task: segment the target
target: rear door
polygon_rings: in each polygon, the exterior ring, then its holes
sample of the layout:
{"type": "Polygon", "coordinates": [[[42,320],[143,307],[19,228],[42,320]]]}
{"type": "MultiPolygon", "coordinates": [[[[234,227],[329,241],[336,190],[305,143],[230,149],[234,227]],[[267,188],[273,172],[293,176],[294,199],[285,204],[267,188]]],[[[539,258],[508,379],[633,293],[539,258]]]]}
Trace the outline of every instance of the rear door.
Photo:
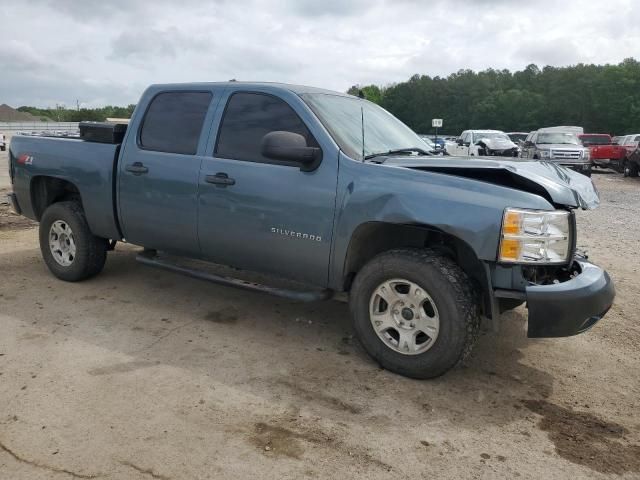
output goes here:
{"type": "Polygon", "coordinates": [[[204,160],[199,181],[200,185],[198,232],[203,256],[215,262],[250,270],[271,273],[317,285],[327,285],[337,182],[338,150],[320,130],[319,123],[298,97],[289,92],[245,91],[230,91],[224,110],[220,108],[220,120],[216,140],[211,147],[212,155],[204,160]],[[263,136],[272,131],[288,131],[297,133],[305,137],[308,146],[319,146],[322,150],[322,162],[312,171],[302,171],[299,164],[265,158],[260,150],[263,136]]]}
{"type": "Polygon", "coordinates": [[[119,166],[118,199],[120,223],[127,242],[147,247],[188,255],[199,255],[199,248],[197,233],[197,200],[199,172],[202,161],[201,153],[206,144],[206,138],[202,139],[203,126],[211,122],[213,97],[212,91],[165,91],[154,94],[141,119],[131,125],[119,166]]]}

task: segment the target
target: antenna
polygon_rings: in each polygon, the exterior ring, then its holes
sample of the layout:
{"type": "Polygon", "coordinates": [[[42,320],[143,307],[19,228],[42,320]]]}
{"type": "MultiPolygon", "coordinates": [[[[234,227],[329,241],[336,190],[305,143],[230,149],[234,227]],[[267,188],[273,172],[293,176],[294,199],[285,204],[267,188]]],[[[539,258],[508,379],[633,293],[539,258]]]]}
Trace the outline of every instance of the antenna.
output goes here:
{"type": "Polygon", "coordinates": [[[362,153],[363,163],[365,160],[365,138],[364,117],[364,109],[362,105],[361,106],[361,115],[362,135],[362,153]]]}

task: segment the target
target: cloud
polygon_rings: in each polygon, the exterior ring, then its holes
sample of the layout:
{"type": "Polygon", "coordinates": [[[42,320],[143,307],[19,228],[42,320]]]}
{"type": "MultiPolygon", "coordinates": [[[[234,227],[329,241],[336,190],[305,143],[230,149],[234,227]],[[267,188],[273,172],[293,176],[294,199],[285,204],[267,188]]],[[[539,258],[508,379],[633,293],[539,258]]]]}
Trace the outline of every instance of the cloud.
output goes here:
{"type": "Polygon", "coordinates": [[[594,0],[541,1],[525,3],[513,0],[436,0],[428,2],[416,0],[200,0],[82,0],[24,0],[6,3],[0,10],[3,27],[0,31],[0,104],[49,106],[56,103],[75,104],[76,99],[90,106],[106,103],[133,104],[148,83],[227,80],[231,78],[308,84],[343,91],[353,84],[385,84],[405,80],[415,73],[444,76],[461,69],[520,69],[531,63],[559,66],[581,62],[616,63],[627,57],[640,57],[640,24],[632,19],[636,0],[611,0],[606,7],[594,0]]]}

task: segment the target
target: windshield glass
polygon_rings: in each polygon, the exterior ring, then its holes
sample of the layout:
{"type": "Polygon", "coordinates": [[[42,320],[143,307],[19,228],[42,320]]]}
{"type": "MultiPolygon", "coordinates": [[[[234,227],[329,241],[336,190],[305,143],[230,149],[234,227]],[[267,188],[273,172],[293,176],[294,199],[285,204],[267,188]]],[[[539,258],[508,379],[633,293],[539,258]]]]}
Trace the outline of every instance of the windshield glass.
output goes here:
{"type": "Polygon", "coordinates": [[[594,145],[606,145],[611,143],[611,137],[604,135],[583,135],[579,137],[583,144],[594,145]]]}
{"type": "Polygon", "coordinates": [[[392,115],[380,107],[368,101],[352,97],[315,93],[301,95],[302,99],[307,103],[327,129],[341,149],[350,157],[357,160],[363,160],[363,151],[365,156],[400,149],[407,149],[411,148],[424,149],[424,143],[418,135],[392,115]],[[364,131],[364,150],[363,147],[363,129],[364,131]]]}
{"type": "Polygon", "coordinates": [[[554,132],[552,133],[539,133],[538,135],[537,144],[564,144],[579,145],[580,141],[576,135],[572,133],[559,133],[554,132]]]}
{"type": "Polygon", "coordinates": [[[474,143],[482,139],[499,139],[503,140],[510,141],[507,135],[503,133],[499,132],[486,132],[484,133],[473,133],[473,141],[474,143]]]}
{"type": "Polygon", "coordinates": [[[513,142],[523,141],[527,138],[528,134],[524,133],[512,133],[507,135],[513,142]]]}

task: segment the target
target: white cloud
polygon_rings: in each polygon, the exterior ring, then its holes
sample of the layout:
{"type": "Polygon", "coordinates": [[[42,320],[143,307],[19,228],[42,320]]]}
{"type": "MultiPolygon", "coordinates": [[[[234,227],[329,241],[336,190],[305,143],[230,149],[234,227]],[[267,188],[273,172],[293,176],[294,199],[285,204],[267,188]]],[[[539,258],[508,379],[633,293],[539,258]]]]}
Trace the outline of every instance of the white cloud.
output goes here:
{"type": "Polygon", "coordinates": [[[612,0],[605,5],[594,0],[540,1],[526,4],[512,0],[438,0],[427,2],[416,0],[251,0],[183,1],[159,0],[83,0],[24,0],[4,5],[0,10],[0,66],[0,104],[49,106],[57,103],[74,104],[77,98],[86,105],[134,103],[146,84],[183,81],[260,80],[309,84],[343,91],[353,84],[383,84],[405,80],[415,73],[443,76],[463,68],[523,69],[528,63],[564,65],[580,62],[616,63],[629,56],[640,57],[640,24],[633,17],[635,0],[612,0]]]}

